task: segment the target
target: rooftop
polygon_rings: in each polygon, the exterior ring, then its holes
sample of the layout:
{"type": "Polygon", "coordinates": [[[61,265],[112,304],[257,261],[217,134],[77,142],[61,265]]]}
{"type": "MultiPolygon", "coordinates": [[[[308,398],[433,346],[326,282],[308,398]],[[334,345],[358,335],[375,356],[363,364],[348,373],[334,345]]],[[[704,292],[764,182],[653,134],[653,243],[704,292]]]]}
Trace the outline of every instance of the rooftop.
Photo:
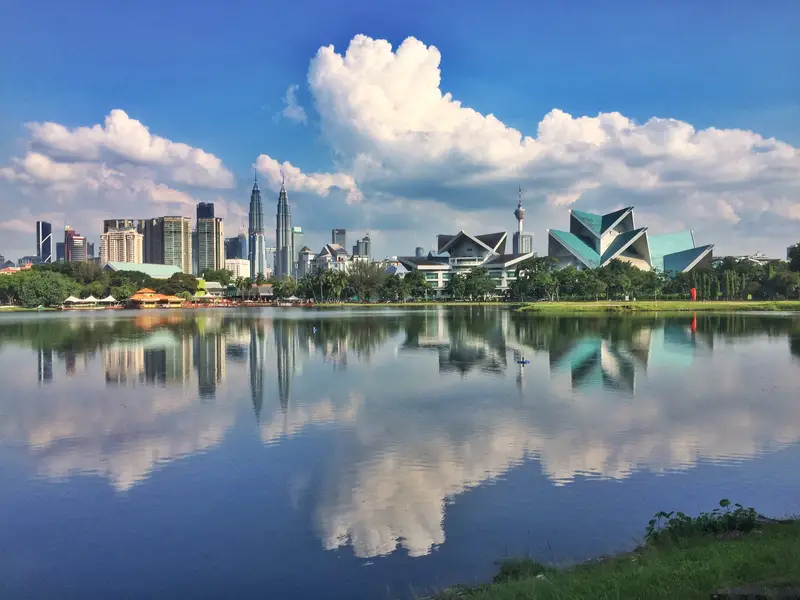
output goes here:
{"type": "Polygon", "coordinates": [[[154,279],[169,279],[173,274],[182,272],[181,268],[173,265],[154,264],[146,263],[114,262],[108,262],[102,267],[107,270],[118,271],[136,271],[147,275],[154,279]]]}

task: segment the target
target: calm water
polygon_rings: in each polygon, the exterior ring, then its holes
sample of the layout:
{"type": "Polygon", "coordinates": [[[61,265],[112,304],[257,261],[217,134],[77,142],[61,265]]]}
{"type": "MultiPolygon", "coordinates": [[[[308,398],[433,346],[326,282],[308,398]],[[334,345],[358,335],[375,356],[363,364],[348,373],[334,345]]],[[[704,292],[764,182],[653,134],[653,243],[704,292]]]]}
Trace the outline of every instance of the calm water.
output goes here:
{"type": "Polygon", "coordinates": [[[331,598],[375,600],[412,597],[438,586],[489,578],[501,556],[526,554],[560,565],[631,547],[653,512],[662,508],[698,512],[725,496],[773,515],[800,512],[800,315],[539,318],[484,308],[318,312],[280,309],[0,316],[0,596],[4,598],[331,598]]]}

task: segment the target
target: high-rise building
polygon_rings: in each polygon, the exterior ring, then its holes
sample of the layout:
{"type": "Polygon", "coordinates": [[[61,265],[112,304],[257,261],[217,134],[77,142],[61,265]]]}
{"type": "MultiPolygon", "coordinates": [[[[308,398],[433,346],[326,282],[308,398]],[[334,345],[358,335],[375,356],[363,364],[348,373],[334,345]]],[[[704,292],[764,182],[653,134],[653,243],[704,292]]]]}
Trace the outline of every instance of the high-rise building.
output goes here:
{"type": "Polygon", "coordinates": [[[53,262],[53,250],[52,227],[51,223],[42,221],[37,221],[36,226],[36,235],[37,259],[40,264],[45,264],[53,262]]]}
{"type": "Polygon", "coordinates": [[[192,273],[192,242],[191,217],[165,216],[163,220],[163,264],[177,266],[185,273],[192,273]]]}
{"type": "Polygon", "coordinates": [[[314,268],[314,259],[316,258],[316,254],[309,249],[306,245],[298,253],[298,261],[297,278],[299,279],[313,272],[314,268]]]}
{"type": "Polygon", "coordinates": [[[25,256],[19,258],[17,262],[17,267],[22,267],[27,265],[38,264],[38,256],[29,255],[25,256]]]}
{"type": "Polygon", "coordinates": [[[143,234],[143,255],[144,263],[153,264],[164,264],[164,218],[151,218],[139,220],[138,227],[138,232],[143,234]]]}
{"type": "Polygon", "coordinates": [[[295,278],[299,278],[298,270],[299,266],[299,249],[303,247],[304,234],[301,226],[292,226],[292,248],[293,254],[292,258],[293,262],[292,269],[292,274],[295,278]]]}
{"type": "Polygon", "coordinates": [[[114,230],[121,229],[126,230],[136,228],[137,224],[135,219],[108,219],[103,221],[103,234],[113,229],[114,230]]]}
{"type": "Polygon", "coordinates": [[[287,192],[283,181],[279,193],[276,217],[276,243],[275,266],[274,273],[277,278],[289,277],[293,275],[294,255],[292,241],[293,232],[291,215],[287,192]]]}
{"type": "Polygon", "coordinates": [[[236,237],[230,238],[226,238],[225,243],[225,259],[243,259],[248,260],[247,241],[247,236],[245,233],[241,233],[236,237]]]}
{"type": "Polygon", "coordinates": [[[346,247],[346,229],[332,229],[331,234],[331,244],[337,244],[343,247],[346,247]]]}
{"type": "Polygon", "coordinates": [[[352,256],[371,257],[371,242],[368,232],[363,238],[357,241],[353,247],[352,256]]]}
{"type": "Polygon", "coordinates": [[[514,213],[518,223],[518,231],[513,235],[512,246],[513,254],[518,255],[527,254],[532,252],[533,236],[529,234],[525,234],[523,230],[523,224],[526,210],[522,205],[522,189],[520,186],[518,194],[518,205],[514,213]]]}
{"type": "Polygon", "coordinates": [[[212,219],[215,217],[214,206],[214,202],[199,202],[197,206],[196,212],[197,220],[204,219],[212,219]]]}
{"type": "Polygon", "coordinates": [[[80,235],[69,226],[65,226],[64,237],[64,259],[68,262],[85,262],[87,259],[87,245],[86,238],[80,235]]]}
{"type": "Polygon", "coordinates": [[[263,208],[260,191],[258,187],[256,179],[252,188],[249,209],[248,235],[249,241],[248,246],[250,265],[250,276],[253,281],[257,278],[259,274],[265,274],[267,270],[266,259],[266,242],[264,236],[263,208]]]}
{"type": "Polygon", "coordinates": [[[139,233],[135,228],[130,227],[128,228],[111,228],[104,232],[100,237],[100,261],[101,265],[112,262],[142,263],[144,259],[143,242],[144,238],[143,234],[139,233]]]}
{"type": "Polygon", "coordinates": [[[90,259],[95,258],[95,244],[87,241],[86,243],[87,255],[87,259],[90,259]]]}
{"type": "Polygon", "coordinates": [[[65,261],[65,242],[56,242],[56,261],[65,261]]]}
{"type": "MultiPolygon", "coordinates": [[[[201,275],[207,271],[212,270],[218,270],[224,268],[224,230],[221,218],[207,217],[197,219],[197,274],[201,275]]],[[[207,202],[206,206],[211,205],[211,211],[213,214],[213,204],[207,202]]],[[[200,209],[198,206],[198,214],[200,214],[200,209]]]]}

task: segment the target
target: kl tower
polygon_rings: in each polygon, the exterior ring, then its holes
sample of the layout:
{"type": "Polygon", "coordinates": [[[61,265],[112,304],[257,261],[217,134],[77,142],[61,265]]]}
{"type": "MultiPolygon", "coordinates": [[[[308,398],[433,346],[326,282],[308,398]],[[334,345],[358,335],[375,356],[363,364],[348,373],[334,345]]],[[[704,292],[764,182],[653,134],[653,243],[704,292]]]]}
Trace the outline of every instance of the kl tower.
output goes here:
{"type": "Polygon", "coordinates": [[[520,185],[518,192],[518,204],[514,214],[518,222],[518,229],[513,238],[513,254],[518,255],[527,254],[532,252],[532,235],[524,234],[523,225],[526,210],[522,205],[522,189],[520,185]]]}

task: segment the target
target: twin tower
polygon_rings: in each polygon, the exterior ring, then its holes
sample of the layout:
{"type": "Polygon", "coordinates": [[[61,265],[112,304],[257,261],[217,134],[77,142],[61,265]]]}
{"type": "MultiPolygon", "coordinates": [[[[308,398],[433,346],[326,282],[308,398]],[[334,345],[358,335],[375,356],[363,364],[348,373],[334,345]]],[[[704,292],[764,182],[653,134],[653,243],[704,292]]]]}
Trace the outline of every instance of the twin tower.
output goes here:
{"type": "MultiPolygon", "coordinates": [[[[248,231],[250,270],[251,278],[254,282],[259,275],[268,273],[267,262],[267,249],[265,237],[263,207],[260,191],[256,180],[252,189],[249,208],[249,222],[248,231]]],[[[280,278],[292,275],[294,257],[291,213],[283,181],[279,193],[276,220],[276,238],[274,276],[280,278]]]]}

